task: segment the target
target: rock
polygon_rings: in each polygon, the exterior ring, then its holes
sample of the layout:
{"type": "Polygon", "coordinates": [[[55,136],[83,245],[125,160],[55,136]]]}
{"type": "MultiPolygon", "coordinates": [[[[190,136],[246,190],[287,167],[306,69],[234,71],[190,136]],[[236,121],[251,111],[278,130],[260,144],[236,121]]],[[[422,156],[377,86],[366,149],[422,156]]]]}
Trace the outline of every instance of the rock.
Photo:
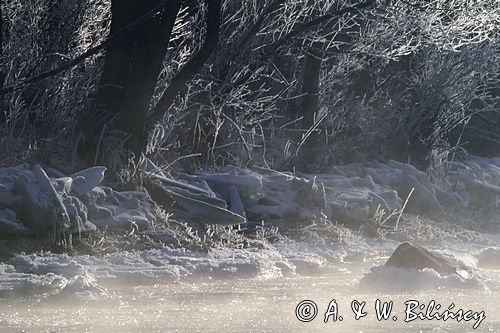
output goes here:
{"type": "Polygon", "coordinates": [[[457,274],[457,270],[460,268],[458,264],[440,254],[433,252],[431,252],[420,246],[414,245],[408,242],[404,242],[398,246],[394,252],[385,264],[385,266],[394,267],[414,268],[420,270],[427,268],[433,269],[439,273],[448,275],[453,274],[457,274]]]}

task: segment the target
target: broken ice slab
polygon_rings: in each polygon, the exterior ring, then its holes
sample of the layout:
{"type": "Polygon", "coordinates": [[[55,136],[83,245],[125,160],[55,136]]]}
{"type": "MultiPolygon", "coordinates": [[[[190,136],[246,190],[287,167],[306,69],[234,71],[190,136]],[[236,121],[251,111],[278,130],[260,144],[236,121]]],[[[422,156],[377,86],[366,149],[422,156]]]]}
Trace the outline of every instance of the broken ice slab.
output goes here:
{"type": "Polygon", "coordinates": [[[49,230],[53,230],[57,233],[65,233],[70,227],[70,223],[66,208],[57,192],[54,188],[50,180],[41,166],[35,165],[33,168],[33,173],[29,177],[23,175],[15,180],[12,194],[20,196],[20,207],[17,207],[17,213],[19,218],[27,228],[35,232],[45,232],[49,230]]]}
{"type": "Polygon", "coordinates": [[[205,191],[201,191],[191,192],[186,189],[194,186],[186,187],[168,186],[168,184],[175,184],[178,182],[160,182],[158,178],[148,184],[148,189],[153,199],[159,204],[166,205],[168,201],[175,201],[185,210],[191,215],[199,218],[200,222],[207,224],[234,225],[245,223],[246,218],[227,209],[228,205],[225,201],[205,194],[205,191]]]}
{"type": "Polygon", "coordinates": [[[242,201],[238,191],[236,187],[234,186],[230,186],[229,189],[229,209],[234,213],[245,218],[246,218],[246,215],[243,202],[242,201]]]}
{"type": "Polygon", "coordinates": [[[28,228],[21,223],[17,218],[16,213],[9,209],[0,210],[0,232],[11,234],[29,234],[31,233],[28,228]]]}
{"type": "Polygon", "coordinates": [[[76,173],[72,175],[73,181],[71,187],[71,191],[77,195],[81,195],[89,192],[96,187],[100,185],[104,178],[104,174],[107,168],[100,166],[96,166],[76,173]]]}
{"type": "Polygon", "coordinates": [[[79,234],[97,231],[97,226],[103,229],[112,228],[128,228],[132,227],[142,229],[151,228],[155,218],[150,211],[147,201],[147,194],[139,191],[118,192],[100,185],[104,177],[105,167],[95,167],[78,172],[68,177],[52,170],[50,174],[59,178],[51,178],[39,164],[30,168],[27,164],[15,167],[0,168],[0,232],[6,234],[49,234],[51,239],[65,241],[71,239],[71,234],[79,234]],[[109,212],[106,216],[95,214],[103,211],[109,212]]]}
{"type": "Polygon", "coordinates": [[[203,218],[202,222],[206,224],[233,225],[243,224],[247,220],[242,216],[237,214],[227,209],[213,205],[207,202],[198,200],[184,196],[181,194],[166,188],[166,192],[170,194],[174,200],[182,206],[190,213],[194,215],[197,215],[203,218]]]}

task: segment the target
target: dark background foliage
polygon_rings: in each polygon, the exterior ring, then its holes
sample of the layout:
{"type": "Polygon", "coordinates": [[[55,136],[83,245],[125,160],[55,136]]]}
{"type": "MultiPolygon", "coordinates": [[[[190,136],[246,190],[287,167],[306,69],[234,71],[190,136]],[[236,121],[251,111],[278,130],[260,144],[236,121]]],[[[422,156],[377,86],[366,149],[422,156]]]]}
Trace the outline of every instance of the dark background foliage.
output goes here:
{"type": "Polygon", "coordinates": [[[33,159],[70,168],[83,165],[103,164],[118,172],[131,167],[144,154],[165,167],[180,165],[189,168],[235,164],[243,166],[257,165],[280,169],[318,170],[334,163],[351,163],[369,159],[409,161],[421,168],[434,167],[460,153],[498,156],[500,149],[499,126],[499,45],[500,10],[495,0],[468,1],[444,0],[417,2],[404,1],[346,0],[201,0],[137,1],[89,0],[67,1],[3,0],[1,4],[1,121],[2,159],[4,164],[33,159]]]}

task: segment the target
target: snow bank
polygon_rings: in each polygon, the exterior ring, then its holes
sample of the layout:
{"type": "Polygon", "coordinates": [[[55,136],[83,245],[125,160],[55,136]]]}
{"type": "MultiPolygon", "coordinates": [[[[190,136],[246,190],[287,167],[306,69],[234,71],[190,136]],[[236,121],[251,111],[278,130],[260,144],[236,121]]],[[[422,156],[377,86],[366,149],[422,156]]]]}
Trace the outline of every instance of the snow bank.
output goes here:
{"type": "Polygon", "coordinates": [[[432,269],[427,269],[420,270],[412,268],[399,268],[382,265],[371,268],[370,272],[363,277],[360,282],[360,288],[373,291],[394,292],[408,291],[429,290],[441,288],[458,288],[462,289],[479,288],[485,288],[485,284],[479,277],[469,276],[466,272],[462,272],[463,276],[457,274],[443,275],[432,269]]]}
{"type": "MultiPolygon", "coordinates": [[[[293,174],[258,168],[247,170],[229,166],[217,173],[204,172],[194,176],[180,173],[175,175],[176,180],[162,173],[153,177],[154,188],[163,195],[154,196],[160,203],[167,198],[178,202],[188,213],[201,217],[201,223],[240,224],[247,220],[256,222],[278,220],[299,221],[326,217],[333,221],[359,224],[367,221],[377,213],[383,210],[387,216],[402,209],[403,202],[408,198],[405,212],[426,216],[437,221],[442,221],[450,214],[455,214],[466,208],[483,209],[498,209],[498,199],[500,192],[500,159],[472,157],[466,161],[449,163],[447,172],[438,186],[432,183],[426,173],[417,169],[411,165],[393,161],[387,163],[369,162],[332,167],[325,174],[293,174]]],[[[157,168],[149,161],[149,173],[157,168]]]]}
{"type": "MultiPolygon", "coordinates": [[[[147,189],[153,199],[168,209],[174,201],[192,217],[205,224],[238,225],[249,221],[259,224],[263,221],[306,221],[325,217],[332,221],[358,226],[381,212],[388,216],[400,211],[405,200],[409,198],[404,212],[423,215],[440,222],[450,214],[460,213],[461,209],[499,209],[500,185],[500,159],[472,157],[468,161],[450,163],[439,187],[431,182],[427,174],[408,164],[391,161],[387,163],[369,162],[332,167],[325,174],[294,174],[259,168],[248,170],[229,166],[219,172],[203,172],[197,175],[178,173],[169,176],[147,159],[141,165],[141,170],[148,177],[147,189]]],[[[0,168],[0,233],[19,234],[53,232],[57,235],[94,231],[98,228],[128,228],[149,229],[155,219],[148,207],[146,193],[137,191],[119,192],[101,185],[106,168],[95,167],[67,176],[54,169],[45,170],[39,166],[20,165],[16,167],[0,168]]]]}
{"type": "Polygon", "coordinates": [[[463,207],[487,207],[498,210],[500,207],[500,158],[485,158],[472,156],[470,159],[464,162],[455,162],[451,163],[447,175],[447,183],[450,194],[456,198],[463,207]]]}
{"type": "Polygon", "coordinates": [[[500,248],[496,247],[492,247],[485,249],[478,254],[480,255],[477,255],[478,263],[479,267],[490,268],[499,269],[500,267],[500,248]]]}
{"type": "Polygon", "coordinates": [[[102,228],[123,228],[132,226],[142,229],[149,228],[154,218],[150,211],[146,202],[144,193],[136,192],[119,192],[107,187],[101,186],[105,171],[105,167],[95,167],[81,171],[70,176],[66,176],[53,169],[44,170],[39,164],[31,167],[25,164],[16,167],[0,168],[0,232],[12,234],[51,233],[60,240],[73,233],[82,233],[95,231],[97,227],[102,228]]]}
{"type": "Polygon", "coordinates": [[[11,265],[0,264],[0,298],[15,296],[28,296],[40,294],[56,292],[62,289],[65,283],[65,279],[59,275],[51,273],[42,275],[30,274],[19,272],[11,265]]]}
{"type": "Polygon", "coordinates": [[[237,277],[266,279],[287,276],[292,274],[318,271],[325,267],[326,261],[322,256],[312,253],[292,252],[286,246],[282,248],[214,249],[208,253],[192,252],[186,250],[166,248],[162,249],[130,252],[118,252],[101,257],[81,256],[72,256],[46,253],[44,254],[18,255],[6,264],[0,264],[0,297],[27,295],[42,295],[52,297],[76,298],[86,300],[108,297],[105,284],[143,284],[173,281],[184,277],[197,277],[230,278],[237,277]]]}

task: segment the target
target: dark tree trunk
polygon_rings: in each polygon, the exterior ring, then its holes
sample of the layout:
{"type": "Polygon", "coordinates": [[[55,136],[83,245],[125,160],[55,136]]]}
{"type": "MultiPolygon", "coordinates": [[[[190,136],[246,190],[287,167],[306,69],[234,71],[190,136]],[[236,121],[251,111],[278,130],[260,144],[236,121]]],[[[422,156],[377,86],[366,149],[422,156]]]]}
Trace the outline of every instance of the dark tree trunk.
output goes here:
{"type": "MultiPolygon", "coordinates": [[[[3,18],[3,1],[0,0],[0,57],[3,57],[3,33],[4,29],[3,18]]],[[[3,71],[4,64],[0,64],[2,65],[0,68],[0,89],[3,88],[4,83],[5,75],[3,71]]]]}
{"type": "Polygon", "coordinates": [[[302,87],[301,93],[303,97],[301,106],[303,119],[302,120],[302,125],[305,130],[313,126],[319,110],[319,85],[320,73],[323,57],[323,51],[322,46],[313,46],[307,51],[304,67],[302,87]]]}
{"type": "Polygon", "coordinates": [[[86,132],[87,144],[91,151],[85,152],[87,159],[95,157],[98,138],[104,129],[121,131],[127,135],[126,147],[135,153],[137,158],[145,144],[144,131],[148,110],[167,50],[168,44],[176,18],[181,6],[182,0],[171,0],[162,6],[163,0],[140,1],[134,0],[113,0],[111,5],[112,19],[110,37],[120,33],[120,38],[110,45],[107,50],[97,98],[98,107],[103,113],[104,117],[98,121],[94,119],[86,122],[87,128],[86,132]],[[138,21],[133,27],[123,30],[128,24],[138,21]],[[150,18],[138,20],[149,13],[150,18]]]}
{"type": "MultiPolygon", "coordinates": [[[[316,43],[308,49],[305,60],[302,83],[301,96],[302,94],[301,113],[302,119],[301,123],[304,130],[307,130],[313,127],[317,118],[319,110],[319,84],[321,68],[324,54],[324,47],[323,43],[316,43]]],[[[300,153],[298,164],[296,165],[300,170],[307,171],[307,165],[311,162],[315,160],[314,151],[317,141],[318,136],[316,131],[313,131],[305,141],[300,153]]]]}
{"type": "MultiPolygon", "coordinates": [[[[3,13],[3,2],[4,1],[0,0],[0,60],[3,56],[3,40],[4,42],[3,35],[4,30],[3,13]]],[[[6,120],[6,112],[4,102],[4,96],[0,94],[0,125],[4,124],[6,120]]],[[[0,89],[2,89],[4,85],[5,77],[5,73],[3,72],[4,68],[4,64],[0,64],[0,89]]]]}
{"type": "Polygon", "coordinates": [[[206,16],[206,34],[204,42],[200,49],[173,78],[152,112],[151,117],[151,121],[159,121],[168,110],[175,100],[180,91],[184,88],[187,82],[196,74],[201,70],[203,66],[217,48],[220,35],[222,0],[207,0],[208,6],[206,16]]]}
{"type": "MultiPolygon", "coordinates": [[[[221,23],[222,0],[206,0],[207,6],[207,10],[205,18],[206,24],[206,35],[203,44],[199,50],[183,67],[172,79],[169,85],[151,113],[149,121],[149,125],[161,120],[165,114],[170,108],[181,91],[185,88],[188,81],[201,70],[203,66],[210,58],[217,48],[219,42],[221,23]]],[[[191,98],[202,104],[209,104],[206,92],[202,92],[196,96],[192,96],[191,98]]],[[[203,144],[201,151],[208,155],[210,139],[203,144]]],[[[194,124],[197,121],[193,119],[193,131],[197,130],[194,124]]],[[[200,122],[201,127],[205,127],[204,122],[200,122]]]]}

